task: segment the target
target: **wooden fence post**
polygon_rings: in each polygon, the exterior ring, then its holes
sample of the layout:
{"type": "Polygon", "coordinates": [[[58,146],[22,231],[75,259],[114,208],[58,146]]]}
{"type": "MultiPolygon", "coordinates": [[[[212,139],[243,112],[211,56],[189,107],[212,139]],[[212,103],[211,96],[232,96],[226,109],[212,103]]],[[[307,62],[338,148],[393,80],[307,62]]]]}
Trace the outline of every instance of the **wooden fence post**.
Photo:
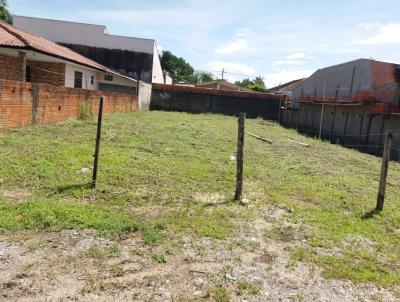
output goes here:
{"type": "Polygon", "coordinates": [[[102,96],[101,95],[100,99],[98,117],[97,129],[96,142],[94,158],[93,174],[92,181],[92,188],[96,188],[99,158],[100,149],[101,133],[103,115],[104,99],[106,99],[102,96]]]}
{"type": "Polygon", "coordinates": [[[385,135],[384,149],[382,159],[382,164],[380,178],[379,188],[377,200],[376,210],[378,211],[382,211],[383,209],[385,197],[386,185],[387,180],[388,170],[390,160],[392,141],[393,135],[391,131],[387,131],[385,135]]]}
{"type": "Polygon", "coordinates": [[[244,138],[245,122],[246,114],[242,112],[239,114],[238,123],[238,131],[237,152],[237,166],[236,185],[236,189],[234,199],[236,201],[240,201],[242,197],[243,181],[243,160],[244,138]]]}

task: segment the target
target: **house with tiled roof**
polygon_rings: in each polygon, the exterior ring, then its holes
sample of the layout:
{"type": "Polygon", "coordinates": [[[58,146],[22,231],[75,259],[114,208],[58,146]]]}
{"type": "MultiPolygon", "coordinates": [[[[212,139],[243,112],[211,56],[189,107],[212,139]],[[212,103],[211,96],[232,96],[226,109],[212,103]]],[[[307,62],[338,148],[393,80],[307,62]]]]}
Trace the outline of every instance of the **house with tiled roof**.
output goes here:
{"type": "Polygon", "coordinates": [[[281,94],[289,96],[291,96],[294,89],[295,89],[304,81],[303,77],[302,79],[293,80],[289,82],[276,86],[267,90],[268,93],[274,93],[281,94]]]}
{"type": "Polygon", "coordinates": [[[118,92],[136,94],[138,82],[79,54],[70,49],[25,31],[16,28],[6,23],[0,22],[0,79],[47,84],[92,90],[97,90],[118,92]]]}

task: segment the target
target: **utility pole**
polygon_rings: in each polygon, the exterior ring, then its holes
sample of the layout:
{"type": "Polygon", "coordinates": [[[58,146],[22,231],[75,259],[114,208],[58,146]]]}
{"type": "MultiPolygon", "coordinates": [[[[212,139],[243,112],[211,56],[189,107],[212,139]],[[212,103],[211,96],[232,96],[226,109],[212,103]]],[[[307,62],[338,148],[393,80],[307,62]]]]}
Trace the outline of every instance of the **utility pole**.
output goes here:
{"type": "Polygon", "coordinates": [[[222,80],[224,80],[224,77],[225,71],[223,67],[222,72],[222,80]]]}

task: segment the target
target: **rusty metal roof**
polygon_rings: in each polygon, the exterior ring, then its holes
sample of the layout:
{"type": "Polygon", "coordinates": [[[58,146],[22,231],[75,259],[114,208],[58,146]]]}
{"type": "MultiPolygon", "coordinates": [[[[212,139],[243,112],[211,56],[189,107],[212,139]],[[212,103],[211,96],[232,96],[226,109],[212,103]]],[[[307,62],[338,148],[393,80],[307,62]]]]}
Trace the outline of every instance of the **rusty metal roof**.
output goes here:
{"type": "Polygon", "coordinates": [[[34,50],[45,54],[79,64],[87,66],[92,68],[117,74],[117,73],[67,48],[53,42],[16,28],[3,22],[0,22],[0,47],[3,46],[15,48],[28,49],[34,50]]]}

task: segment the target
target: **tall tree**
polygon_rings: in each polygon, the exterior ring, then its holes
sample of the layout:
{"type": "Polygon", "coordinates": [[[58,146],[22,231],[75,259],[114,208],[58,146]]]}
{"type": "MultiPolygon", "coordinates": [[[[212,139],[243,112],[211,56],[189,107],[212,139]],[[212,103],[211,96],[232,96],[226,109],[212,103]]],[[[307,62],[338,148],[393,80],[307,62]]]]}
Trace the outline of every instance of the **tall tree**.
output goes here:
{"type": "Polygon", "coordinates": [[[183,81],[186,82],[190,82],[193,75],[194,71],[193,67],[182,58],[176,56],[169,51],[163,51],[161,58],[161,63],[162,69],[168,71],[172,78],[175,83],[183,81]]]}
{"type": "Polygon", "coordinates": [[[12,16],[10,12],[9,12],[7,8],[8,6],[7,0],[0,0],[0,21],[3,21],[10,24],[12,23],[12,16]]]}

